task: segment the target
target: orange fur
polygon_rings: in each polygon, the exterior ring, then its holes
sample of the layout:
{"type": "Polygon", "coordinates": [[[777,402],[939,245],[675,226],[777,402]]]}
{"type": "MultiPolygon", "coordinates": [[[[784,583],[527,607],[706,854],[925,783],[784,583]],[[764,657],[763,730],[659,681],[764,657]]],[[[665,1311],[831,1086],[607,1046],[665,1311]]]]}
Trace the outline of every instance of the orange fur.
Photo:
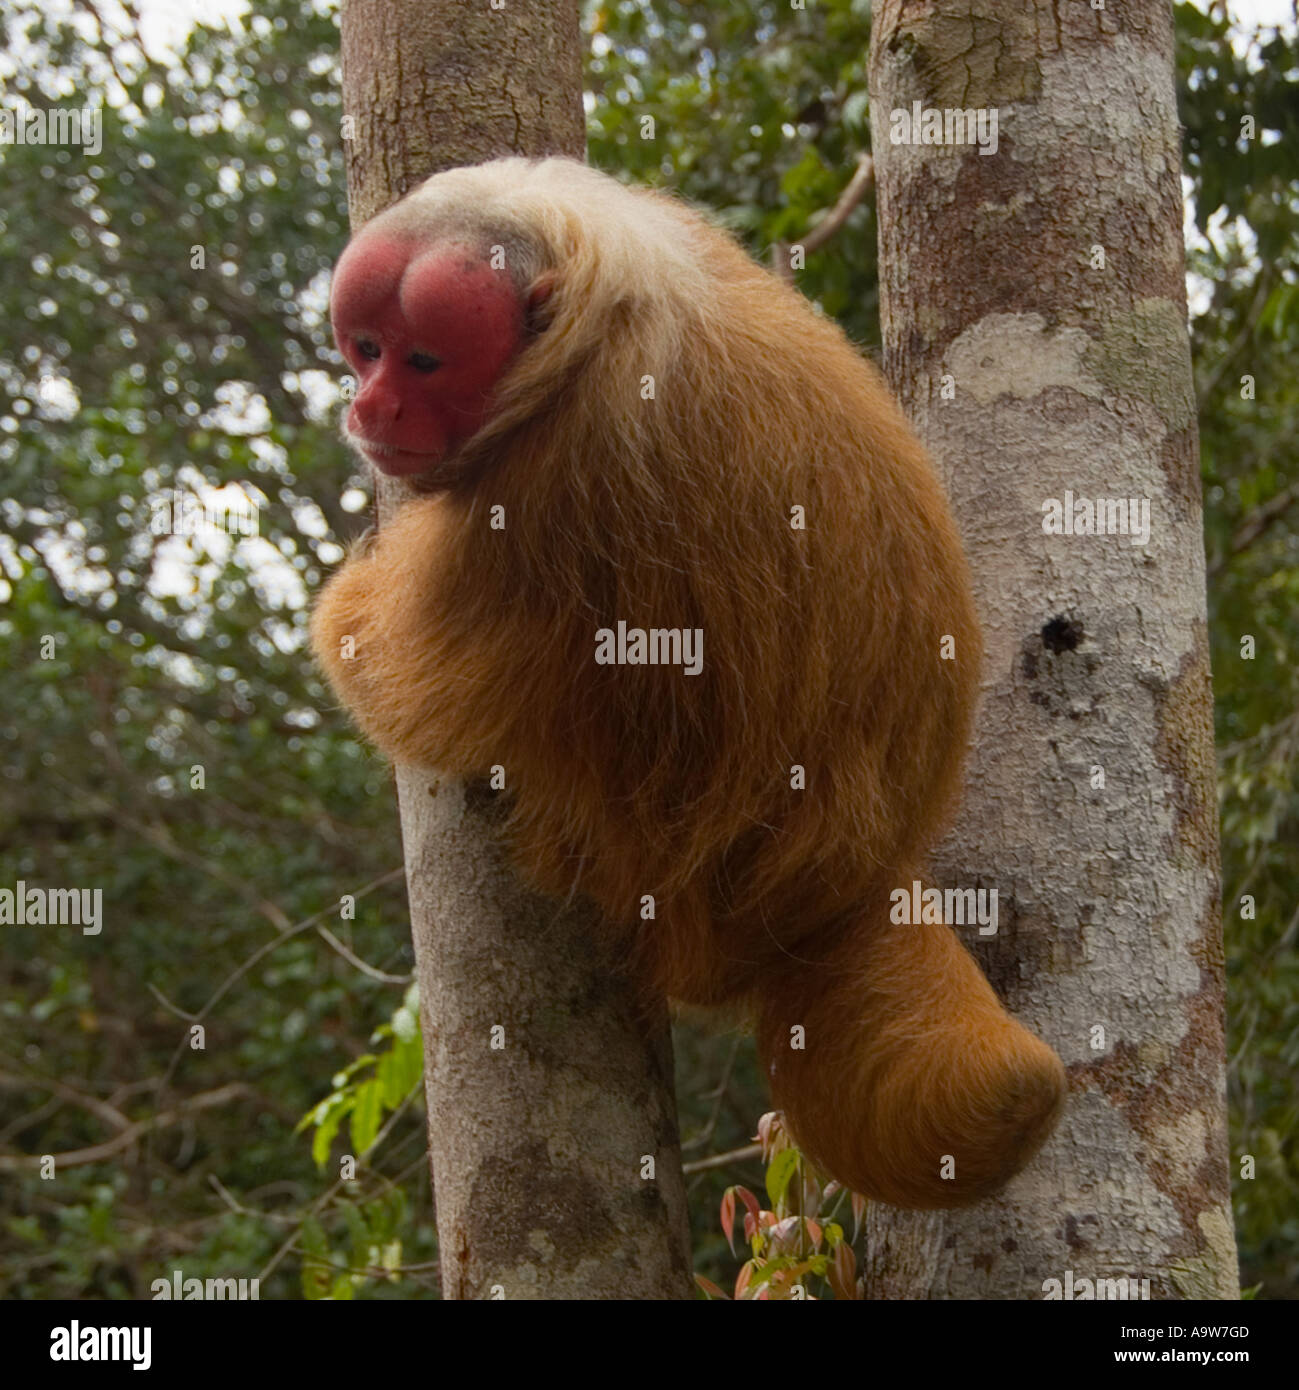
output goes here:
{"type": "Polygon", "coordinates": [[[542,891],[591,897],[658,987],[684,1002],[751,1005],[776,1097],[796,1138],[839,1179],[865,1194],[913,1207],[953,1206],[981,1197],[1022,1165],[1049,1131],[1064,1093],[1056,1055],[1010,1018],[949,929],[888,924],[889,889],[905,884],[954,809],[977,691],[981,643],[961,544],[931,463],[875,371],[835,327],[690,208],[563,160],[512,160],[440,174],[369,226],[508,249],[520,288],[553,283],[543,324],[498,383],[491,421],[458,452],[454,485],[411,502],[327,584],[314,613],[313,644],[331,682],[365,731],[390,757],[465,776],[503,765],[512,797],[510,835],[519,867],[542,891]],[[703,629],[704,667],[596,665],[595,633],[622,620],[632,627],[703,629]],[[792,766],[806,768],[806,790],[791,789],[792,766]],[[807,1031],[804,1051],[789,1047],[795,1024],[807,1031]],[[656,902],[655,920],[639,920],[645,894],[656,902]],[[806,530],[790,526],[792,507],[806,508],[806,530]],[[955,1180],[939,1176],[944,1155],[955,1158],[955,1180]],[[956,660],[940,658],[943,637],[954,638],[956,660]],[[504,508],[505,530],[490,529],[493,507],[504,508]]]}

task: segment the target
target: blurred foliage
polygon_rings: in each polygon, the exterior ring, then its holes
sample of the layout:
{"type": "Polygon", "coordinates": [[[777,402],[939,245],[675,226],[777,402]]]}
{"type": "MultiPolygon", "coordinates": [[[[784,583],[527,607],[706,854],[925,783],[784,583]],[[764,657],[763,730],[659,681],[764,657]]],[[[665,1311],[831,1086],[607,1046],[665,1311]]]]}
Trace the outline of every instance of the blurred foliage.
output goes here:
{"type": "MultiPolygon", "coordinates": [[[[231,28],[198,26],[174,55],[147,54],[133,32],[101,31],[95,8],[9,7],[0,102],[101,107],[103,149],[0,145],[0,323],[0,645],[6,686],[0,725],[0,883],[103,888],[104,931],[91,937],[66,927],[5,927],[0,964],[0,1155],[62,1153],[55,1179],[6,1171],[0,1221],[0,1297],[146,1297],[155,1277],[262,1277],[262,1297],[433,1297],[437,1272],[409,991],[411,963],[395,809],[385,766],[356,741],[305,657],[305,600],[364,522],[364,488],[333,431],[337,367],[325,319],[327,271],[346,238],[335,11],[311,0],[267,0],[231,28]],[[158,535],[156,499],[236,483],[260,511],[256,538],[158,535]]],[[[1299,1248],[1294,1070],[1299,1049],[1296,629],[1297,371],[1296,48],[1289,38],[1234,56],[1220,20],[1179,5],[1179,72],[1198,237],[1191,262],[1206,291],[1194,328],[1201,401],[1231,969],[1233,1152],[1257,1163],[1235,1191],[1246,1279],[1266,1297],[1294,1296],[1299,1248]]],[[[869,137],[864,78],[869,9],[861,0],[819,0],[800,11],[776,0],[621,0],[587,5],[590,158],[612,172],[673,187],[710,206],[759,254],[802,237],[837,199],[869,137]]],[[[676,1035],[685,1158],[740,1150],[733,1163],[689,1173],[697,1270],[732,1287],[740,1267],[714,1217],[737,1180],[762,1187],[763,1164],[748,1145],[765,1102],[750,1042],[681,1024],[676,1035]]],[[[873,196],[800,274],[800,285],[867,347],[878,340],[873,196]]]]}
{"type": "Polygon", "coordinates": [[[1188,267],[1208,290],[1193,327],[1206,517],[1210,629],[1220,766],[1225,934],[1228,954],[1229,1072],[1233,1190],[1244,1286],[1260,1285],[1259,1298],[1299,1297],[1299,932],[1299,504],[1299,40],[1266,35],[1238,55],[1225,40],[1225,22],[1179,5],[1178,52],[1186,173],[1193,182],[1196,227],[1188,267]],[[1242,130],[1244,116],[1254,117],[1254,132],[1242,130]]]}
{"type": "Polygon", "coordinates": [[[57,927],[5,929],[0,1036],[0,1134],[8,1151],[68,1153],[108,1145],[101,1161],[61,1163],[54,1181],[8,1174],[0,1237],[0,1295],[144,1297],[154,1277],[263,1276],[262,1297],[300,1296],[296,1265],[276,1253],[325,1195],[317,1224],[346,1238],[348,1221],[399,1177],[410,1185],[401,1234],[407,1261],[426,1265],[434,1253],[421,1108],[408,1107],[375,1162],[329,1196],[295,1126],[400,1005],[412,964],[389,774],[355,739],[305,658],[306,596],[363,521],[339,506],[352,469],[319,396],[336,367],[325,318],[327,271],[346,237],[335,17],[290,0],[268,5],[236,31],[196,29],[173,63],[148,59],[130,35],[103,35],[89,12],[8,11],[4,102],[103,104],[103,149],[0,146],[5,196],[0,212],[0,467],[6,482],[0,506],[0,640],[7,690],[0,736],[0,883],[103,886],[105,923],[99,937],[57,927]],[[260,508],[257,538],[155,535],[153,499],[235,481],[260,508]],[[235,1080],[240,1088],[219,1106],[193,1103],[235,1080]],[[189,1020],[203,1009],[204,1047],[190,1047],[189,1020]],[[133,1133],[130,1125],[169,1113],[172,1121],[133,1133]]]}
{"type": "MultiPolygon", "coordinates": [[[[587,132],[591,162],[633,181],[673,187],[710,208],[763,259],[774,242],[795,243],[836,200],[851,173],[857,152],[870,150],[866,76],[870,6],[862,0],[819,0],[795,10],[784,0],[704,2],[700,0],[623,0],[587,6],[591,43],[586,85],[593,97],[587,132]],[[646,119],[653,120],[651,139],[644,136],[646,119]]],[[[857,342],[879,342],[873,198],[867,198],[854,211],[837,241],[809,259],[799,287],[840,320],[857,342]]]]}

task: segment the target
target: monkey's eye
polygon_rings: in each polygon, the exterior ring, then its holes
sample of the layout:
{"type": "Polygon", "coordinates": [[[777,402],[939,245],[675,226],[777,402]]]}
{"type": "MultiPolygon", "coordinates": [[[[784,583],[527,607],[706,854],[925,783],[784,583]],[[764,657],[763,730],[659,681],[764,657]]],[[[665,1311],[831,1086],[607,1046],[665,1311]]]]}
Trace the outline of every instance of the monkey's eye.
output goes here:
{"type": "Polygon", "coordinates": [[[365,339],[357,339],[355,343],[356,350],[361,357],[366,360],[377,360],[381,354],[381,349],[373,340],[365,339]]]}
{"type": "Polygon", "coordinates": [[[421,353],[415,353],[408,358],[408,362],[416,371],[427,374],[436,371],[441,365],[441,361],[432,355],[421,353]]]}

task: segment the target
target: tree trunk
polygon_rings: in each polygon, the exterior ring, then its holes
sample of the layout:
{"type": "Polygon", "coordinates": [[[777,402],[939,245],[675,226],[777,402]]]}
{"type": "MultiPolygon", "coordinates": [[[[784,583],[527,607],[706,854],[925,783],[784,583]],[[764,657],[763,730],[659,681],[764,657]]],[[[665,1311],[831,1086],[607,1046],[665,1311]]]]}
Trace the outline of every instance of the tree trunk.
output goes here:
{"type": "Polygon", "coordinates": [[[1057,1048],[1070,1070],[1070,1104],[1057,1136],[1000,1198],[962,1212],[926,1216],[873,1207],[866,1283],[871,1297],[1043,1298],[1072,1275],[1072,1297],[1087,1296],[1081,1280],[1149,1279],[1150,1298],[1238,1298],[1225,1137],[1222,938],[1198,456],[1187,328],[1171,8],[1154,0],[1100,8],[995,1],[920,6],[877,0],[871,49],[871,107],[879,201],[881,298],[887,374],[947,478],[971,559],[987,642],[983,702],[963,813],[937,858],[940,881],[998,888],[1001,930],[979,957],[1011,1009],[1057,1048]],[[1125,535],[1046,534],[1046,502],[1074,499],[1150,499],[1149,543],[1125,535]],[[996,111],[998,148],[893,142],[894,116],[922,108],[996,111]]]}
{"type": "MultiPolygon", "coordinates": [[[[414,767],[396,768],[424,1034],[426,1098],[444,1295],[449,1298],[683,1298],[691,1295],[689,1242],[666,1011],[641,1009],[632,985],[598,957],[596,924],[585,911],[542,901],[518,884],[501,850],[495,797],[414,767]]],[[[585,146],[576,0],[512,0],[501,8],[443,0],[348,0],[341,23],[350,212],[354,229],[434,171],[511,153],[584,155],[585,146]]],[[[407,495],[403,487],[383,479],[378,507],[381,523],[407,495]]]]}

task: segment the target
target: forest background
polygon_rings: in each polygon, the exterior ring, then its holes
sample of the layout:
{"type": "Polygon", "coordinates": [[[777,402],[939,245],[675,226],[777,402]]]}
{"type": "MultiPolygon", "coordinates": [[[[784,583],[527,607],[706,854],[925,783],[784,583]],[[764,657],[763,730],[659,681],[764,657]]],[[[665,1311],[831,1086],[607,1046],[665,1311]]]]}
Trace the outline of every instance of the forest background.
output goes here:
{"type": "MultiPolygon", "coordinates": [[[[397,815],[385,764],[358,741],[313,670],[304,645],[310,596],[366,521],[367,482],[336,436],[341,366],[327,330],[327,272],[347,238],[336,5],[271,0],[177,23],[186,6],[8,5],[0,105],[103,107],[101,150],[0,143],[0,882],[103,888],[104,930],[4,926],[0,942],[0,1298],[147,1297],[156,1277],[262,1276],[261,1296],[435,1297],[437,1282],[397,815]],[[259,509],[257,537],[158,535],[156,503],[179,491],[228,500],[237,486],[259,509]],[[370,1152],[354,1183],[335,1183],[332,1151],[370,1152]],[[56,1184],[5,1159],[63,1153],[56,1184]],[[203,1010],[206,1050],[189,1050],[186,1021],[203,1010]]],[[[1275,28],[1219,4],[1176,6],[1193,341],[1200,419],[1222,821],[1234,1203],[1244,1285],[1266,1298],[1299,1298],[1299,224],[1299,43],[1293,11],[1275,28]]],[[[622,0],[584,6],[590,161],[620,176],[673,188],[717,211],[756,254],[799,240],[838,199],[870,137],[865,81],[870,9],[858,0],[819,0],[800,11],[773,0],[622,0]]],[[[749,1041],[680,1025],[674,1030],[686,1160],[746,1146],[765,1104],[749,1041]]],[[[799,275],[799,285],[871,352],[879,337],[872,195],[799,275]]],[[[696,1269],[725,1286],[737,1267],[715,1219],[727,1183],[763,1184],[751,1159],[690,1176],[696,1269]]]]}

